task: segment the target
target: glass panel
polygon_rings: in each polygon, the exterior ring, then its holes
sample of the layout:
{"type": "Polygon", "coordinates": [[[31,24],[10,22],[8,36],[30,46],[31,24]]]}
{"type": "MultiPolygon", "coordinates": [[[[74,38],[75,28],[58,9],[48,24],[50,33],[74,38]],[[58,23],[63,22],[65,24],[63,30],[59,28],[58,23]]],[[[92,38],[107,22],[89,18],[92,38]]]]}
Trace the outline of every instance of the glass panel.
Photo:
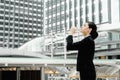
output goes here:
{"type": "Polygon", "coordinates": [[[108,22],[108,0],[101,0],[101,23],[108,22]]]}
{"type": "Polygon", "coordinates": [[[119,13],[120,15],[119,11],[120,13],[119,9],[120,11],[119,2],[120,0],[115,0],[117,1],[111,0],[111,4],[112,2],[111,7],[111,11],[112,19],[111,19],[113,23],[119,23],[119,13]]]}
{"type": "Polygon", "coordinates": [[[94,21],[97,25],[99,22],[99,5],[98,0],[95,0],[93,5],[94,17],[93,15],[94,21]]]}
{"type": "Polygon", "coordinates": [[[88,21],[92,21],[92,4],[91,0],[88,0],[87,9],[88,9],[87,12],[88,21]]]}

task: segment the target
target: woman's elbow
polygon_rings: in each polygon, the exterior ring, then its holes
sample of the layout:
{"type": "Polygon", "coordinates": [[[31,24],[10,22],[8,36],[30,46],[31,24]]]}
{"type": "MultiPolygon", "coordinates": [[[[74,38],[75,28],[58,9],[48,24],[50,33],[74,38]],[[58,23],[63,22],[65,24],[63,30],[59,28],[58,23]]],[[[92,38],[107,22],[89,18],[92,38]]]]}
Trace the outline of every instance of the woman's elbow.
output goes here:
{"type": "Polygon", "coordinates": [[[66,46],[67,51],[72,50],[71,46],[66,45],[68,46],[66,46]]]}

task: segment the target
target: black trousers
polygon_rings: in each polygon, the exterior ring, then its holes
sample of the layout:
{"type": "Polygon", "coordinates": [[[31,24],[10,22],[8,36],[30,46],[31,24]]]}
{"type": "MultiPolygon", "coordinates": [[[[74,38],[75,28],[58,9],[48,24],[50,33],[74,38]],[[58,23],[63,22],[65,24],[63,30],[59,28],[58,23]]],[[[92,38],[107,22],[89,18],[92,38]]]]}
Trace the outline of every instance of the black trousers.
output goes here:
{"type": "Polygon", "coordinates": [[[85,67],[81,68],[79,72],[80,72],[80,80],[96,80],[96,72],[94,67],[92,68],[88,66],[83,66],[85,67]]]}

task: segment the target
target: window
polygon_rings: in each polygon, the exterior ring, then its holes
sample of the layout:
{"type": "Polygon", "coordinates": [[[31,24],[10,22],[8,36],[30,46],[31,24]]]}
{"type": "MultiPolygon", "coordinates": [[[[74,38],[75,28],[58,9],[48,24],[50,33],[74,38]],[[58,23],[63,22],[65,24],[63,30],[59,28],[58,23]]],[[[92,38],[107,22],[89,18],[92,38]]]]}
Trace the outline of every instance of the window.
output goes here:
{"type": "Polygon", "coordinates": [[[5,17],[5,20],[9,20],[9,17],[5,17]]]}
{"type": "Polygon", "coordinates": [[[18,26],[18,24],[15,24],[15,26],[18,26]]]}
{"type": "Polygon", "coordinates": [[[84,15],[83,14],[83,8],[80,8],[80,16],[84,15]]]}
{"type": "Polygon", "coordinates": [[[78,2],[80,0],[74,0],[74,4],[76,8],[78,4],[78,2]]]}
{"type": "Polygon", "coordinates": [[[53,14],[57,13],[56,12],[56,8],[53,9],[53,14]]]}
{"type": "Polygon", "coordinates": [[[56,0],[53,0],[53,5],[57,4],[56,3],[56,0]]]}
{"type": "Polygon", "coordinates": [[[0,19],[3,19],[3,16],[0,16],[0,19]]]}
{"type": "Polygon", "coordinates": [[[49,2],[44,3],[46,4],[46,8],[50,6],[48,6],[49,4],[49,2]]]}
{"type": "Polygon", "coordinates": [[[52,21],[51,18],[50,20],[49,18],[49,25],[52,21]]]}
{"type": "Polygon", "coordinates": [[[92,21],[92,12],[93,14],[92,9],[92,4],[91,0],[89,0],[89,1],[86,7],[86,11],[87,19],[86,17],[87,20],[85,21],[92,21]]]}
{"type": "Polygon", "coordinates": [[[5,9],[9,9],[9,7],[7,6],[5,6],[5,9]]]}
{"type": "Polygon", "coordinates": [[[89,2],[89,0],[86,0],[87,5],[89,2]]]}
{"type": "Polygon", "coordinates": [[[56,17],[53,18],[53,23],[57,22],[56,21],[56,17]]]}
{"type": "Polygon", "coordinates": [[[60,20],[60,16],[57,16],[57,22],[61,21],[60,20]]]}
{"type": "Polygon", "coordinates": [[[60,32],[60,25],[57,25],[57,32],[60,32]]]}
{"type": "Polygon", "coordinates": [[[60,4],[60,0],[56,0],[58,4],[59,2],[60,4]]]}
{"type": "Polygon", "coordinates": [[[61,24],[60,29],[61,27],[61,32],[64,30],[65,26],[64,24],[61,24]]]}
{"type": "Polygon", "coordinates": [[[5,24],[6,25],[8,25],[7,21],[5,24]]]}
{"type": "Polygon", "coordinates": [[[65,5],[61,5],[61,11],[64,11],[65,9],[65,5]]]}
{"type": "Polygon", "coordinates": [[[70,6],[69,4],[69,9],[73,8],[72,7],[72,1],[69,2],[70,6]]]}
{"type": "Polygon", "coordinates": [[[0,21],[0,25],[3,25],[5,23],[1,22],[0,21]]]}
{"type": "Polygon", "coordinates": [[[75,10],[75,17],[79,16],[78,15],[78,10],[75,10]]]}
{"type": "Polygon", "coordinates": [[[56,33],[56,26],[52,26],[54,27],[52,29],[54,30],[52,30],[54,34],[55,31],[56,33]]]}
{"type": "Polygon", "coordinates": [[[101,0],[100,5],[101,3],[100,8],[101,11],[100,12],[101,23],[108,22],[108,0],[101,0]]]}
{"type": "Polygon", "coordinates": [[[69,16],[70,14],[70,18],[72,18],[72,11],[70,11],[69,16]]]}
{"type": "Polygon", "coordinates": [[[100,22],[99,22],[99,19],[101,18],[98,14],[95,14],[93,15],[93,19],[96,24],[99,24],[100,22]],[[99,18],[100,17],[100,18],[99,18]]]}
{"type": "MultiPolygon", "coordinates": [[[[3,33],[0,33],[1,36],[3,36],[3,33]]],[[[2,37],[2,39],[3,39],[3,38],[2,37]]]]}
{"type": "Polygon", "coordinates": [[[61,20],[64,20],[65,18],[65,14],[62,14],[61,16],[61,20]]]}
{"type": "Polygon", "coordinates": [[[80,0],[80,5],[83,5],[83,0],[80,0]]]}
{"type": "Polygon", "coordinates": [[[58,6],[57,9],[57,13],[61,12],[60,11],[60,6],[58,6]]]}
{"type": "Polygon", "coordinates": [[[93,21],[97,24],[101,23],[100,22],[99,18],[100,20],[100,17],[99,10],[100,12],[99,8],[99,4],[98,0],[95,0],[93,6],[93,21]]]}
{"type": "Polygon", "coordinates": [[[4,0],[1,0],[2,3],[4,3],[4,0]]]}
{"type": "Polygon", "coordinates": [[[83,24],[83,19],[81,17],[80,22],[80,26],[84,25],[83,24]]]}
{"type": "Polygon", "coordinates": [[[9,4],[9,1],[5,1],[6,4],[9,4]]]}
{"type": "Polygon", "coordinates": [[[14,2],[10,2],[10,4],[14,5],[14,2]]]}
{"type": "Polygon", "coordinates": [[[86,9],[86,14],[90,13],[89,12],[89,6],[87,6],[86,9]]]}
{"type": "Polygon", "coordinates": [[[0,27],[0,30],[3,30],[3,27],[0,27]]]}
{"type": "MultiPolygon", "coordinates": [[[[113,1],[111,0],[111,4],[112,2],[111,7],[112,5],[111,10],[111,18],[113,19],[111,19],[113,23],[119,23],[120,21],[120,0],[113,1]]],[[[110,15],[110,10],[109,13],[110,15]]]]}
{"type": "Polygon", "coordinates": [[[87,16],[86,18],[86,22],[88,22],[89,21],[89,17],[87,16]]]}
{"type": "Polygon", "coordinates": [[[72,26],[72,22],[70,20],[69,26],[71,27],[72,26]]]}

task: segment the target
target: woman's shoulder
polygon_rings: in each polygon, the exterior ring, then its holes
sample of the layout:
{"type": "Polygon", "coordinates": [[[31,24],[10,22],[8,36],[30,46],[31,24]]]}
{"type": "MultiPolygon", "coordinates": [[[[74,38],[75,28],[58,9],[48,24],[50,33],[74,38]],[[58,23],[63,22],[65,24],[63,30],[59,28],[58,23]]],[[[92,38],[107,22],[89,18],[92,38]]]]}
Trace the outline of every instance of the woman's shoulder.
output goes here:
{"type": "Polygon", "coordinates": [[[90,36],[87,37],[83,40],[88,42],[91,41],[89,42],[94,42],[94,39],[90,36]]]}

